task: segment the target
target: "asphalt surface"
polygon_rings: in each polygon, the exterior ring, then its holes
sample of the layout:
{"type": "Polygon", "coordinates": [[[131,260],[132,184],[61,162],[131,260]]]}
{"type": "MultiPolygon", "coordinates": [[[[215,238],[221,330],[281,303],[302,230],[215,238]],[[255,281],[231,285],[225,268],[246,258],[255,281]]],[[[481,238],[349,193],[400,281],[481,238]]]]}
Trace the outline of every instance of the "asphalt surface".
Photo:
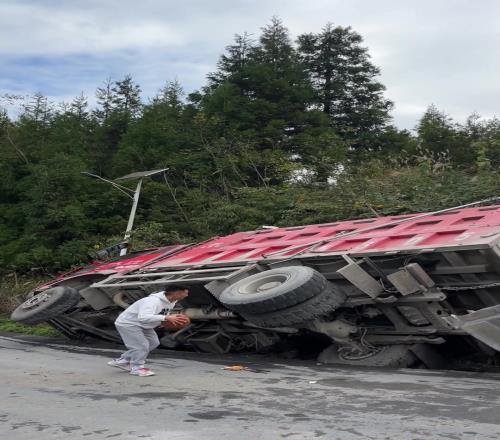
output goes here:
{"type": "Polygon", "coordinates": [[[165,351],[157,352],[149,363],[158,375],[142,379],[105,364],[119,353],[117,348],[76,346],[64,341],[13,335],[0,335],[0,397],[0,438],[12,440],[31,439],[175,439],[233,440],[318,439],[362,440],[367,439],[475,439],[500,439],[500,375],[482,373],[443,372],[420,370],[367,370],[339,368],[253,356],[214,356],[165,351]],[[223,370],[226,365],[245,365],[253,370],[234,372],[223,370]]]}

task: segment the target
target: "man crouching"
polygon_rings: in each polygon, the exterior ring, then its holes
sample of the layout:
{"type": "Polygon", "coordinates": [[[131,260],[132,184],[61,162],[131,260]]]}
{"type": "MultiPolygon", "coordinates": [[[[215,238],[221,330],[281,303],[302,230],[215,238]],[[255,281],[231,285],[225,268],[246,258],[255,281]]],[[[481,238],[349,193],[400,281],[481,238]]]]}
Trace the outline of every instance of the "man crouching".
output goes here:
{"type": "Polygon", "coordinates": [[[179,329],[189,324],[189,319],[183,315],[168,315],[177,302],[187,297],[189,293],[187,286],[175,285],[168,285],[164,291],[154,293],[135,302],[122,312],[115,321],[115,325],[128,351],[124,352],[119,358],[108,362],[108,365],[130,371],[130,374],[143,377],[156,374],[144,365],[148,354],[160,344],[158,336],[154,328],[162,325],[169,324],[179,329]]]}

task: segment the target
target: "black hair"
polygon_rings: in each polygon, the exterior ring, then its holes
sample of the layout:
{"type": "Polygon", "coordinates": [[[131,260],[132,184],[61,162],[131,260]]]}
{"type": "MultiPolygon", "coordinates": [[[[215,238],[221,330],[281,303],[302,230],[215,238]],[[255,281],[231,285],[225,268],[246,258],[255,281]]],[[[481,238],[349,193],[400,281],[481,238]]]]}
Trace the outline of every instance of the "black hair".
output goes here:
{"type": "Polygon", "coordinates": [[[177,284],[171,284],[166,286],[165,287],[165,293],[170,293],[183,290],[189,290],[189,287],[185,285],[177,284]]]}

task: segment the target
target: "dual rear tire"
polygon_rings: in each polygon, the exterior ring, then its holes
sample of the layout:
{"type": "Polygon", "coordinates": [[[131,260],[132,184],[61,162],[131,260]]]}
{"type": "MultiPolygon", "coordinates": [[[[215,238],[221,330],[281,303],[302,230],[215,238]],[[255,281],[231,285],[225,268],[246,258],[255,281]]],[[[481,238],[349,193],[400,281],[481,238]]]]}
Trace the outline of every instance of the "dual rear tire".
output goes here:
{"type": "Polygon", "coordinates": [[[219,297],[219,301],[229,309],[238,313],[245,319],[253,324],[264,327],[274,327],[297,326],[332,312],[342,305],[346,299],[345,294],[328,281],[321,273],[307,266],[289,266],[257,273],[241,280],[227,287],[219,297]]]}

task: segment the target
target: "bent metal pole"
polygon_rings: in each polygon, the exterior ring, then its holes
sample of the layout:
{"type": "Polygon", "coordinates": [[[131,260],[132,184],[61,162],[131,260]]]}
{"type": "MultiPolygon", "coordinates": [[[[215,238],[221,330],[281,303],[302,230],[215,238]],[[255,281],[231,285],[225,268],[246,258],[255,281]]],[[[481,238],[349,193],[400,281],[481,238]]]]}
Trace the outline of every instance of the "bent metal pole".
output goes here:
{"type": "MultiPolygon", "coordinates": [[[[130,237],[133,226],[134,220],[139,199],[142,183],[143,179],[140,179],[137,184],[135,192],[134,192],[132,208],[130,213],[127,226],[124,237],[124,240],[127,244],[130,237]]],[[[120,250],[120,256],[126,255],[127,251],[127,246],[120,250]]]]}

